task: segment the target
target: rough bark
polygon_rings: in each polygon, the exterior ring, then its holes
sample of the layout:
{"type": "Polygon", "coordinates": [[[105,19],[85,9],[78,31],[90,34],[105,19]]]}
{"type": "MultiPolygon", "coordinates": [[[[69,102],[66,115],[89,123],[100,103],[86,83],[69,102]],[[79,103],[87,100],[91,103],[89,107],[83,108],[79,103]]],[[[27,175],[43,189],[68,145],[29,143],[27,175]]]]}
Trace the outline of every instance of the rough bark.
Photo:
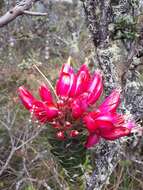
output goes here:
{"type": "MultiPolygon", "coordinates": [[[[113,38],[116,34],[115,31],[115,27],[116,21],[120,18],[128,17],[133,19],[138,16],[142,11],[142,1],[138,1],[138,4],[132,4],[126,0],[115,1],[109,0],[85,0],[83,4],[87,20],[88,27],[92,35],[93,41],[95,48],[95,62],[104,73],[106,95],[110,93],[112,89],[116,88],[120,88],[122,91],[122,99],[123,103],[121,106],[121,112],[129,110],[133,115],[136,120],[143,118],[143,84],[139,81],[136,69],[141,64],[141,60],[138,55],[139,51],[139,43],[141,47],[142,34],[140,35],[141,28],[137,31],[139,36],[132,39],[128,39],[122,37],[117,39],[113,38]]],[[[121,141],[120,142],[108,143],[104,142],[99,145],[95,148],[96,153],[95,164],[96,167],[91,177],[88,185],[87,190],[100,190],[105,185],[109,178],[117,163],[120,158],[119,152],[123,145],[121,141]]],[[[126,30],[125,28],[121,30],[126,30]]]]}

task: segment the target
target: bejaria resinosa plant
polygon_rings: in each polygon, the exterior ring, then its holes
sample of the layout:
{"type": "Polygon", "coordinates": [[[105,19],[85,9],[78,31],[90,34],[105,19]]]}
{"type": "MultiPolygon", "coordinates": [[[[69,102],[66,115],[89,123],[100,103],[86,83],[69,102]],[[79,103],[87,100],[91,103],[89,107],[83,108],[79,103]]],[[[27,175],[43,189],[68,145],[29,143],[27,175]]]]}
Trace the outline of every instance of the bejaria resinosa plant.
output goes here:
{"type": "Polygon", "coordinates": [[[55,88],[56,98],[54,99],[48,85],[42,83],[39,88],[39,93],[41,100],[39,100],[32,95],[24,86],[19,87],[18,91],[19,97],[23,105],[30,111],[34,118],[44,125],[44,124],[49,123],[55,130],[55,137],[59,140],[65,140],[68,138],[78,138],[78,135],[86,130],[88,133],[85,145],[88,149],[98,143],[101,138],[103,138],[106,140],[115,140],[121,137],[127,136],[131,133],[133,128],[136,125],[132,119],[127,119],[126,115],[123,115],[117,112],[120,102],[120,90],[114,89],[109,96],[105,98],[101,104],[97,107],[95,104],[101,95],[103,91],[103,83],[101,71],[97,70],[91,75],[88,68],[85,63],[80,67],[77,73],[75,73],[69,61],[63,65],[58,79],[55,88]]]}

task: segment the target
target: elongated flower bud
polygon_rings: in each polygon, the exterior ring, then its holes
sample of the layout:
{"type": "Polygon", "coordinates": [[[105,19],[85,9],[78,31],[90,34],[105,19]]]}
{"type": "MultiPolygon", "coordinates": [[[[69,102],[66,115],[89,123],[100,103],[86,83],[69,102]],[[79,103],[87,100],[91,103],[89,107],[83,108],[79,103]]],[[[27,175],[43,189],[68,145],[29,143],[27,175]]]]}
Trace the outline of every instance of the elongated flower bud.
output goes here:
{"type": "Polygon", "coordinates": [[[52,95],[48,87],[48,86],[43,83],[39,88],[39,94],[42,100],[47,102],[48,103],[52,103],[53,101],[52,99],[52,95]]]}
{"type": "Polygon", "coordinates": [[[113,90],[112,92],[104,101],[99,107],[99,110],[107,112],[115,112],[118,106],[119,106],[120,100],[120,91],[118,90],[113,90]]]}
{"type": "Polygon", "coordinates": [[[130,134],[130,130],[128,128],[124,127],[117,127],[112,130],[103,134],[102,133],[102,137],[106,139],[107,140],[115,140],[121,137],[122,137],[126,136],[130,134]]]}
{"type": "Polygon", "coordinates": [[[74,73],[72,67],[68,64],[63,65],[63,69],[62,67],[61,73],[56,85],[56,91],[57,95],[61,97],[62,98],[67,98],[69,95],[71,90],[74,83],[74,76],[75,78],[74,73]]]}
{"type": "Polygon", "coordinates": [[[93,104],[97,101],[101,94],[103,90],[102,77],[99,71],[96,71],[94,74],[94,75],[89,84],[89,86],[87,91],[89,94],[88,98],[88,102],[89,104],[93,104]]]}
{"type": "Polygon", "coordinates": [[[90,78],[90,74],[88,69],[86,65],[84,63],[79,70],[76,76],[75,77],[75,81],[74,88],[72,88],[71,96],[77,96],[81,94],[87,90],[90,78]]]}
{"type": "Polygon", "coordinates": [[[32,109],[33,103],[35,100],[34,96],[23,86],[22,86],[18,88],[18,93],[19,97],[22,102],[22,103],[25,107],[25,108],[29,110],[32,109]]]}

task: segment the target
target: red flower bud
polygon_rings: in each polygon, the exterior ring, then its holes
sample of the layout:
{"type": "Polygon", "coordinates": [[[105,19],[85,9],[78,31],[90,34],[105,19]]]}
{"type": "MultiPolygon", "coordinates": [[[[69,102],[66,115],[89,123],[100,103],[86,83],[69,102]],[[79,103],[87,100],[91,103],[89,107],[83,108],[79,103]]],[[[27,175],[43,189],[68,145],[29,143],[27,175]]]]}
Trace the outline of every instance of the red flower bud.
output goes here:
{"type": "Polygon", "coordinates": [[[130,134],[130,129],[129,129],[125,127],[117,127],[112,130],[103,134],[102,133],[102,137],[106,139],[107,140],[115,140],[121,137],[122,137],[126,136],[130,134]]]}
{"type": "Polygon", "coordinates": [[[75,78],[74,74],[73,69],[70,65],[71,64],[66,63],[68,64],[63,65],[60,75],[59,79],[58,80],[56,86],[56,91],[57,95],[61,97],[62,98],[68,98],[71,90],[74,83],[74,76],[75,78]]]}
{"type": "Polygon", "coordinates": [[[51,123],[53,128],[58,129],[62,128],[61,127],[61,125],[59,124],[60,123],[55,121],[51,123]]]}
{"type": "Polygon", "coordinates": [[[86,65],[84,63],[80,68],[77,74],[76,73],[74,84],[70,94],[72,96],[77,96],[86,91],[88,87],[88,85],[90,78],[90,74],[88,69],[86,65]]]}
{"type": "Polygon", "coordinates": [[[25,87],[22,86],[18,88],[18,93],[19,97],[26,109],[30,110],[31,108],[32,110],[33,104],[33,103],[36,99],[34,97],[25,87]]]}
{"type": "Polygon", "coordinates": [[[90,82],[89,85],[88,90],[87,90],[89,94],[88,98],[88,102],[89,104],[93,104],[97,101],[101,94],[103,90],[102,76],[100,72],[98,71],[96,71],[93,76],[93,77],[90,82]]]}
{"type": "Polygon", "coordinates": [[[67,121],[65,123],[65,128],[67,129],[72,127],[71,123],[67,121]]]}
{"type": "Polygon", "coordinates": [[[76,130],[71,130],[69,136],[73,138],[73,137],[77,137],[79,134],[80,133],[76,130]]]}
{"type": "Polygon", "coordinates": [[[57,103],[58,108],[60,108],[64,107],[65,104],[63,100],[58,100],[57,103]]]}
{"type": "Polygon", "coordinates": [[[47,85],[43,84],[39,87],[39,93],[42,100],[48,103],[53,103],[52,96],[52,95],[47,85]]]}
{"type": "Polygon", "coordinates": [[[99,107],[99,110],[107,112],[112,112],[112,113],[116,112],[117,107],[119,106],[120,100],[120,91],[118,90],[113,90],[111,94],[107,97],[99,107]]]}
{"type": "Polygon", "coordinates": [[[60,140],[65,140],[65,138],[64,131],[60,131],[56,133],[56,137],[60,140]]]}

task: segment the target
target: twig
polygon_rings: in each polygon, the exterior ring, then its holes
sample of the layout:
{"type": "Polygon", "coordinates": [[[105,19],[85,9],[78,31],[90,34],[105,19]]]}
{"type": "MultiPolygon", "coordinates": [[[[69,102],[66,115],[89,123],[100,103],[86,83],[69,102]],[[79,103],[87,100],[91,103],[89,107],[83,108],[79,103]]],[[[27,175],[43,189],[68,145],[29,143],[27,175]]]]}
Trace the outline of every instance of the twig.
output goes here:
{"type": "Polygon", "coordinates": [[[15,148],[16,151],[20,149],[24,146],[29,143],[39,135],[39,134],[42,130],[42,129],[41,127],[39,131],[37,131],[37,133],[25,141],[21,143],[23,144],[21,144],[15,148]]]}
{"type": "Polygon", "coordinates": [[[5,163],[2,167],[0,171],[0,176],[1,176],[3,172],[4,172],[8,165],[15,152],[15,148],[13,146],[11,150],[11,151],[5,163]]]}
{"type": "Polygon", "coordinates": [[[119,174],[116,185],[114,188],[114,190],[118,190],[120,185],[122,181],[123,180],[121,180],[124,169],[123,167],[122,167],[119,174]]]}
{"type": "MultiPolygon", "coordinates": [[[[65,189],[64,186],[63,182],[62,184],[61,181],[59,179],[59,175],[54,165],[52,166],[53,168],[51,171],[53,175],[54,178],[55,176],[56,181],[61,189],[65,189]]],[[[42,162],[45,167],[46,167],[49,171],[50,167],[47,161],[42,158],[42,162]]],[[[37,150],[31,146],[30,147],[34,153],[38,154],[37,150]]],[[[51,154],[50,151],[49,154],[51,154]]],[[[62,177],[61,175],[60,178],[62,177]]]]}
{"type": "Polygon", "coordinates": [[[23,11],[24,14],[34,16],[47,16],[49,14],[45,13],[38,12],[28,11],[23,11]]]}
{"type": "MultiPolygon", "coordinates": [[[[8,132],[11,144],[11,150],[7,159],[3,165],[0,170],[0,177],[2,174],[7,168],[15,152],[23,147],[27,144],[31,142],[31,141],[37,137],[43,128],[40,128],[40,130],[36,131],[36,133],[32,135],[32,136],[27,139],[22,138],[25,140],[23,140],[19,139],[17,144],[15,141],[16,137],[13,134],[11,128],[14,124],[16,118],[16,114],[15,113],[14,118],[13,116],[11,123],[8,118],[7,122],[12,124],[10,125],[8,124],[3,121],[0,120],[0,122],[5,128],[8,132]],[[16,145],[19,144],[20,141],[21,143],[20,145],[16,145]]],[[[9,119],[10,117],[9,113],[10,113],[8,110],[8,115],[9,119]]]]}
{"type": "Polygon", "coordinates": [[[2,27],[6,25],[15,19],[17,18],[15,17],[21,16],[19,15],[25,14],[33,16],[45,16],[48,14],[46,13],[33,12],[27,11],[27,10],[31,8],[34,2],[35,3],[36,1],[40,1],[38,0],[22,0],[21,2],[14,7],[12,8],[6,13],[2,16],[0,18],[0,27],[2,27]]]}

